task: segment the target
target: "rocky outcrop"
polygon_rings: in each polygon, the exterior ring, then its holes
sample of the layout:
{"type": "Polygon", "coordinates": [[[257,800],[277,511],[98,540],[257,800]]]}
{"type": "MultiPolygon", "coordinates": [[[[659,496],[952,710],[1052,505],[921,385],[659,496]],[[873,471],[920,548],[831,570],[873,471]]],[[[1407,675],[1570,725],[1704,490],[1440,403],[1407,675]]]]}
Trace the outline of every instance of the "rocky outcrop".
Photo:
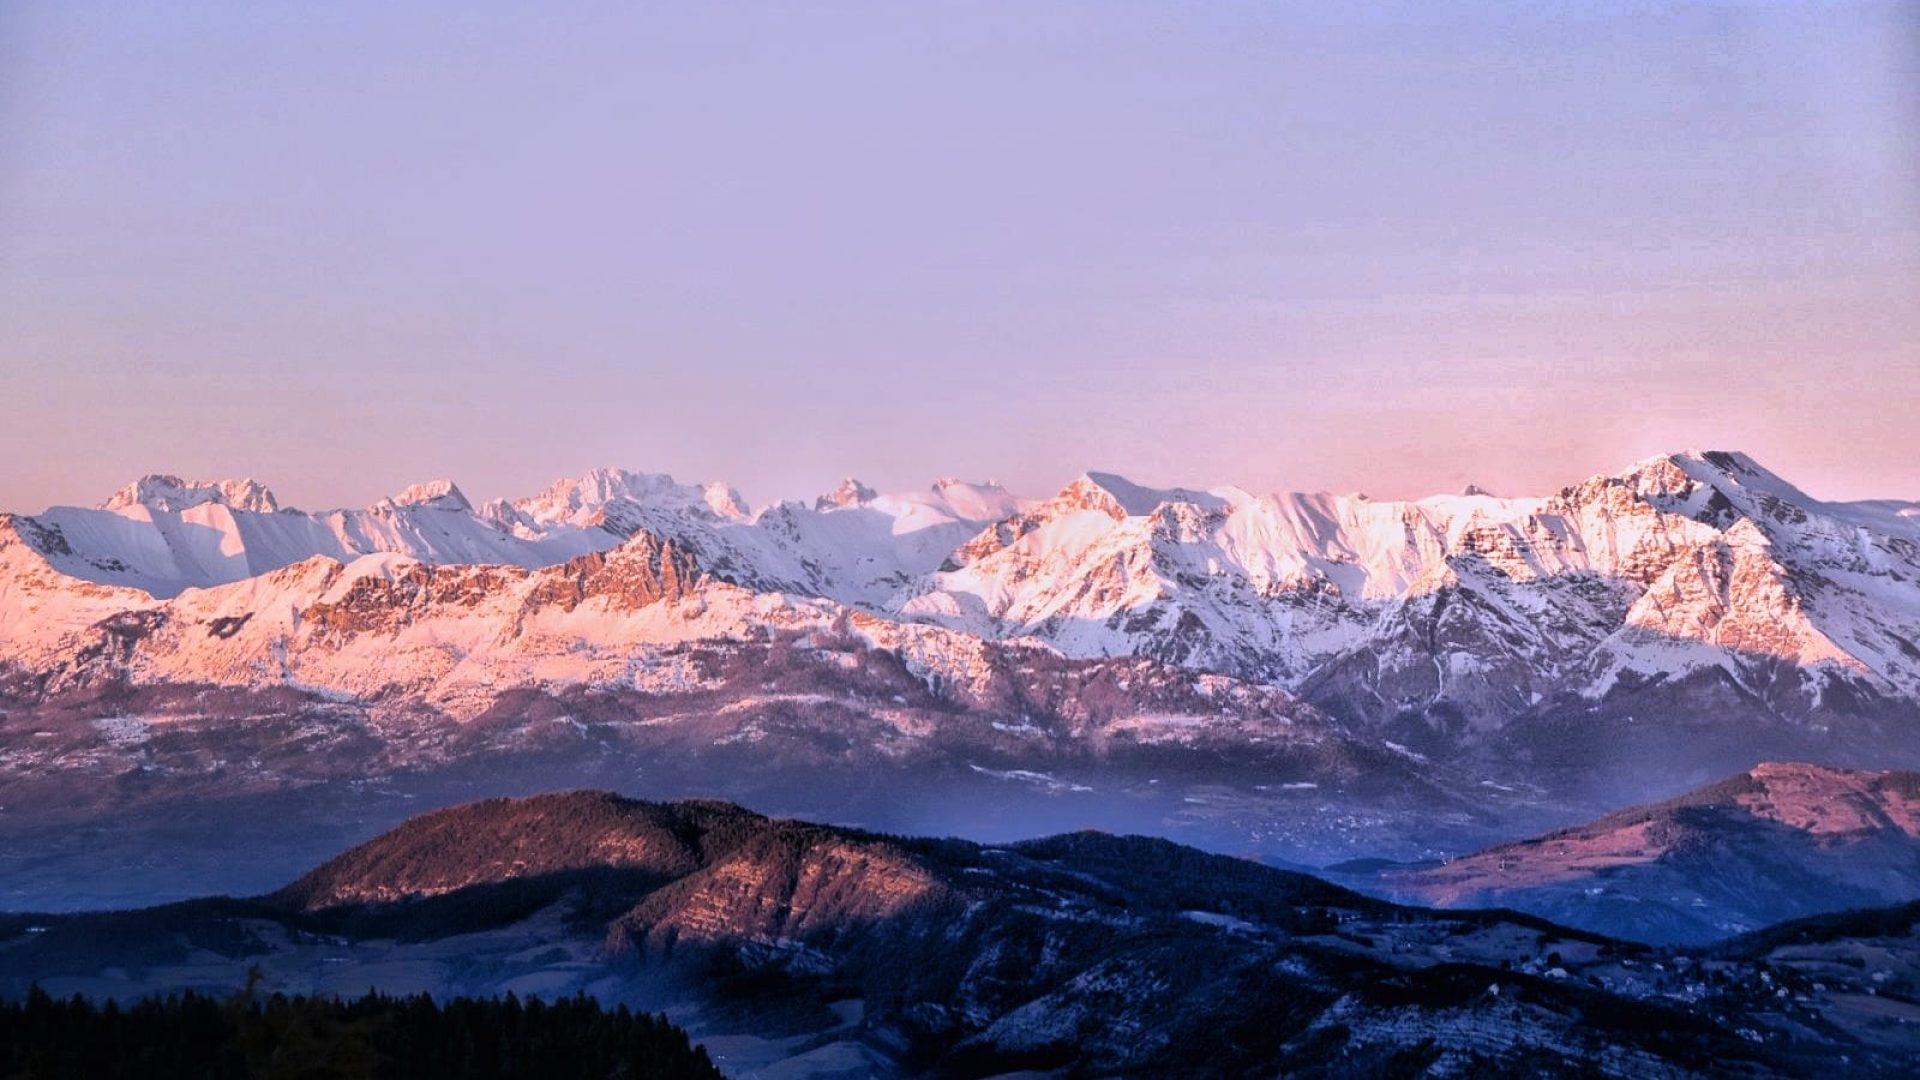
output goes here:
{"type": "Polygon", "coordinates": [[[658,602],[683,600],[694,594],[702,576],[693,556],[670,542],[638,531],[617,549],[581,556],[560,566],[535,573],[522,605],[523,612],[531,612],[550,605],[571,612],[588,599],[603,598],[616,610],[630,612],[658,602]]]}

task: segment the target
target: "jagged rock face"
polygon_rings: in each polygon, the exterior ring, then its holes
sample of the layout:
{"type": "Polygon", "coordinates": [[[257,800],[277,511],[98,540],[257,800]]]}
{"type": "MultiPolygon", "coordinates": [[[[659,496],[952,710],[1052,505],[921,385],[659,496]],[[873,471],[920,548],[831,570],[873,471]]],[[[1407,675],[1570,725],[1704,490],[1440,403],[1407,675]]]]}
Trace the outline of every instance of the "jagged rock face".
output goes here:
{"type": "Polygon", "coordinates": [[[253,479],[230,480],[211,483],[186,481],[174,475],[149,475],[127,485],[101,505],[103,510],[118,511],[142,507],[152,511],[175,513],[203,504],[214,503],[238,510],[257,513],[272,513],[280,509],[273,493],[253,479]]]}
{"type": "Polygon", "coordinates": [[[1624,810],[1584,825],[1496,848],[1432,868],[1387,873],[1379,883],[1389,894],[1412,901],[1453,906],[1510,906],[1601,932],[1659,942],[1705,942],[1791,918],[1907,900],[1920,893],[1920,772],[1842,770],[1798,763],[1768,763],[1742,774],[1668,801],[1624,810]]]}
{"type": "Polygon", "coordinates": [[[1861,672],[1866,666],[1833,643],[1808,619],[1805,600],[1789,571],[1772,557],[1768,544],[1751,522],[1742,519],[1721,539],[1679,552],[1626,613],[1627,625],[1671,640],[1710,641],[1737,654],[1782,658],[1806,666],[1827,662],[1861,672]]]}
{"type": "Polygon", "coordinates": [[[924,864],[886,842],[849,837],[813,827],[777,822],[708,866],[652,894],[612,925],[609,940],[615,949],[668,950],[681,945],[714,945],[746,940],[802,942],[857,930],[914,911],[925,912],[959,902],[960,893],[924,864]]]}
{"type": "Polygon", "coordinates": [[[315,643],[346,642],[362,635],[389,636],[405,625],[448,609],[471,609],[495,598],[502,590],[523,580],[525,575],[489,568],[454,567],[446,568],[414,563],[397,567],[391,574],[358,576],[341,591],[304,608],[298,617],[315,643]]]}
{"type": "Polygon", "coordinates": [[[0,551],[19,545],[28,551],[53,555],[73,555],[73,549],[62,532],[57,527],[45,525],[31,518],[13,514],[0,514],[0,551]]]}
{"type": "Polygon", "coordinates": [[[549,604],[569,613],[593,598],[605,598],[614,611],[632,612],[652,604],[683,601],[695,595],[701,574],[692,556],[671,543],[643,533],[636,533],[617,550],[581,556],[557,568],[534,574],[535,585],[528,592],[522,609],[533,612],[549,604]]]}
{"type": "Polygon", "coordinates": [[[815,510],[825,510],[831,507],[845,508],[864,505],[873,501],[879,495],[875,490],[852,477],[848,477],[832,491],[818,497],[815,502],[815,510]]]}

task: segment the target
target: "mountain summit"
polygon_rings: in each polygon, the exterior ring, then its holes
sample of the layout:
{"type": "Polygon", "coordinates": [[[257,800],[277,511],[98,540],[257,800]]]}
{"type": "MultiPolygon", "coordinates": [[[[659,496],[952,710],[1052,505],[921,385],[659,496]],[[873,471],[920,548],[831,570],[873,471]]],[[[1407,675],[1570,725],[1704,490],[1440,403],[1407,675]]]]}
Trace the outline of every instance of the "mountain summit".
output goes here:
{"type": "Polygon", "coordinates": [[[212,482],[188,481],[172,475],[150,474],[124,486],[100,506],[102,510],[120,512],[139,507],[164,513],[177,513],[200,505],[215,504],[246,512],[273,513],[279,508],[273,493],[263,485],[251,479],[231,480],[212,482]]]}
{"type": "Polygon", "coordinates": [[[467,498],[451,480],[438,479],[411,485],[391,498],[390,502],[397,507],[418,507],[458,512],[470,512],[473,508],[467,498]]]}

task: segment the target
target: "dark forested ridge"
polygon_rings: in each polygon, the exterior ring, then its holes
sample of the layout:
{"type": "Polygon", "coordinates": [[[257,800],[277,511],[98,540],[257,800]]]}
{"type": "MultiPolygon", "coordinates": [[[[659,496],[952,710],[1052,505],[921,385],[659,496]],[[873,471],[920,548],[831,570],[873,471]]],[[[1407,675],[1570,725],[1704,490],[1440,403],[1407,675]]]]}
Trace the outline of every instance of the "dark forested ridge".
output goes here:
{"type": "MultiPolygon", "coordinates": [[[[238,1058],[278,1039],[271,1062],[311,1062],[314,1070],[280,1075],[501,1076],[619,1076],[620,1061],[564,1057],[605,1052],[611,1006],[675,1010],[713,1059],[659,1058],[740,1075],[988,1077],[1032,1069],[1069,1076],[1354,1077],[1405,1075],[1803,1078],[1820,1075],[1911,1077],[1920,1046],[1920,940],[1910,919],[1883,912],[1718,951],[1634,944],[1505,910],[1424,910],[1369,897],[1306,875],[1148,838],[1080,832],[995,846],[892,835],[769,817],[721,802],[645,803],[595,791],[486,801],[427,814],[336,857],[272,895],[208,899],[134,912],[0,916],[0,996],[23,996],[32,984],[98,1000],[199,990],[173,1029],[218,1033],[184,1045],[229,1047],[193,1076],[245,1075],[238,1058]],[[536,989],[548,1001],[580,989],[603,1003],[433,1005],[411,998],[303,1005],[298,995],[357,994],[370,985],[456,1002],[536,989]],[[237,973],[252,966],[269,998],[232,1013],[237,973]],[[596,1009],[534,1019],[535,1010],[596,1009]]],[[[106,1051],[139,1027],[122,1016],[37,1045],[76,1055],[106,1051]]],[[[177,1036],[165,1035],[120,1076],[179,1075],[177,1036]]],[[[117,1075],[77,1058],[69,1071],[22,1075],[117,1075]]],[[[22,1069],[0,1053],[0,1080],[22,1069]]]]}
{"type": "Polygon", "coordinates": [[[708,1080],[722,1075],[684,1031],[665,1020],[623,1008],[607,1009],[585,996],[554,1001],[456,998],[439,1005],[426,995],[395,997],[372,993],[352,1002],[325,997],[241,994],[224,1000],[194,992],[126,1004],[54,998],[36,989],[24,1001],[0,1002],[0,1077],[38,1080],[112,1078],[223,1080],[239,1078],[430,1080],[434,1078],[604,1077],[631,1080],[708,1080]]]}

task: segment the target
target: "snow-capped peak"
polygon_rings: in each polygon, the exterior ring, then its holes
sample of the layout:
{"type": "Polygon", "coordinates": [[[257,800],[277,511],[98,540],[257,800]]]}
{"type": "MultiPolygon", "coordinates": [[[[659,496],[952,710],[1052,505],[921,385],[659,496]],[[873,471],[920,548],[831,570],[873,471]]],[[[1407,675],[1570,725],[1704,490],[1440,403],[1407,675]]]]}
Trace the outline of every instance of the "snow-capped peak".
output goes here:
{"type": "Polygon", "coordinates": [[[1615,475],[1614,480],[1631,488],[1636,495],[1664,511],[1683,514],[1725,528],[1740,516],[1765,520],[1769,527],[1792,527],[1812,513],[1857,517],[1857,509],[1820,502],[1758,463],[1747,454],[1732,451],[1692,450],[1645,459],[1615,475]]]}
{"type": "Polygon", "coordinates": [[[722,518],[739,521],[743,521],[751,516],[751,511],[737,490],[722,482],[715,481],[704,485],[702,489],[703,499],[707,507],[722,518]]]}
{"type": "Polygon", "coordinates": [[[1671,456],[1674,464],[1696,480],[1727,491],[1731,489],[1757,496],[1764,495],[1804,505],[1817,505],[1817,501],[1775,473],[1760,465],[1749,455],[1738,451],[1691,450],[1671,456]]]}
{"type": "Polygon", "coordinates": [[[863,505],[872,501],[878,496],[874,489],[852,477],[847,477],[834,489],[817,497],[815,503],[815,510],[825,510],[836,507],[842,508],[863,505]]]}
{"type": "Polygon", "coordinates": [[[618,468],[594,468],[579,478],[557,480],[540,494],[516,501],[513,506],[531,521],[544,525],[562,524],[589,525],[602,520],[609,505],[623,503],[665,510],[701,509],[730,520],[745,520],[750,513],[737,492],[723,483],[695,485],[677,483],[671,475],[640,473],[618,468]]]}
{"type": "Polygon", "coordinates": [[[1110,513],[1120,511],[1115,516],[1140,517],[1150,515],[1164,503],[1188,503],[1205,510],[1225,509],[1229,501],[1213,493],[1182,488],[1156,489],[1142,486],[1116,474],[1089,471],[1070,484],[1057,497],[1091,508],[1105,509],[1110,513]]]}
{"type": "Polygon", "coordinates": [[[420,507],[440,510],[468,512],[473,509],[472,504],[451,480],[437,479],[411,485],[390,499],[395,506],[420,507]]]}
{"type": "Polygon", "coordinates": [[[954,477],[944,477],[931,484],[931,493],[953,518],[968,521],[996,521],[1020,512],[1025,502],[996,481],[970,482],[954,477]]]}
{"type": "Polygon", "coordinates": [[[216,503],[238,510],[271,513],[279,510],[277,500],[268,488],[253,479],[226,480],[213,482],[184,480],[178,476],[165,474],[149,474],[124,486],[99,507],[104,510],[119,512],[138,506],[156,512],[177,512],[208,503],[216,503]]]}

